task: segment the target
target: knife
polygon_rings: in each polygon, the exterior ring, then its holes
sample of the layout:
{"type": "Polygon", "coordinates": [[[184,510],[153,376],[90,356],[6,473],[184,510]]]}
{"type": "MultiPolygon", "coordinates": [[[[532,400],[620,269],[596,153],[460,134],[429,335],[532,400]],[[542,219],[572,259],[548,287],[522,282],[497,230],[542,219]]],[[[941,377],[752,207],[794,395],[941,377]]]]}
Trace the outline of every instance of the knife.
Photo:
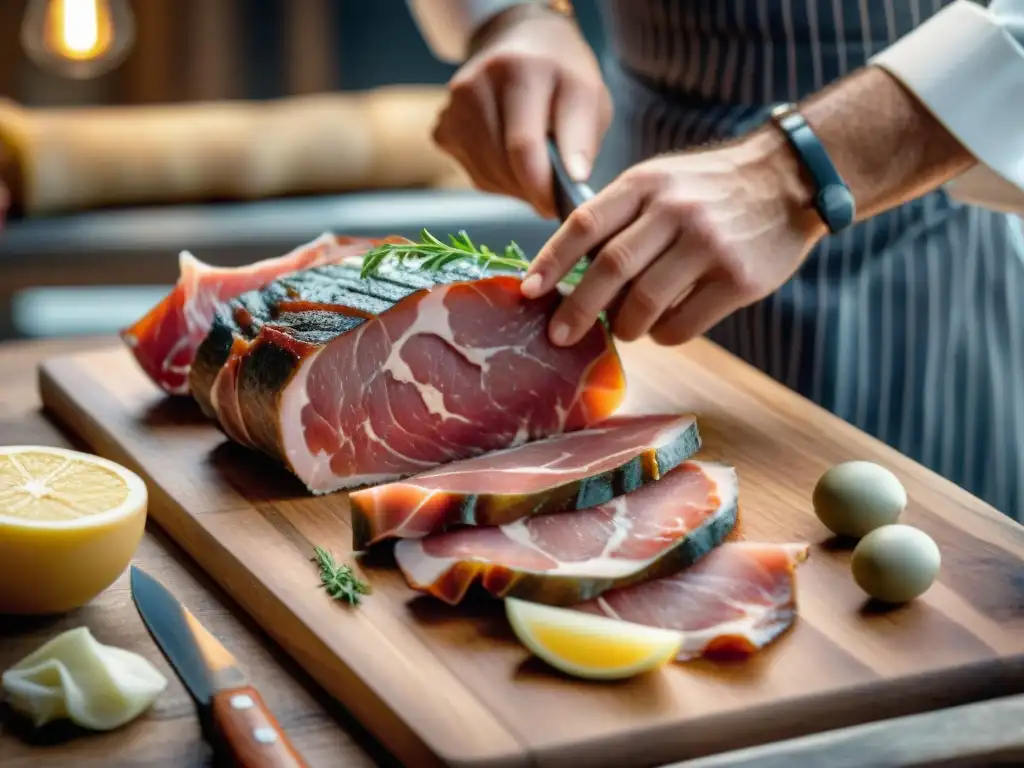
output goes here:
{"type": "MultiPolygon", "coordinates": [[[[561,221],[565,223],[572,211],[595,196],[595,192],[587,183],[575,181],[566,168],[554,138],[550,134],[547,138],[547,149],[553,172],[553,190],[557,213],[561,221]]],[[[603,314],[606,320],[615,314],[618,307],[624,299],[629,288],[627,284],[610,303],[603,314]]],[[[593,253],[597,252],[601,244],[591,253],[584,254],[581,259],[588,267],[593,258],[593,253]]]]}
{"type": "Polygon", "coordinates": [[[291,743],[230,652],[155,578],[132,565],[130,572],[130,588],[134,602],[147,628],[196,703],[207,739],[217,750],[225,752],[236,764],[245,768],[308,768],[306,763],[291,743]]]}
{"type": "Polygon", "coordinates": [[[548,154],[553,170],[553,184],[556,209],[560,219],[564,222],[572,212],[576,208],[594,196],[594,192],[588,184],[575,181],[565,167],[561,155],[553,137],[548,136],[547,141],[548,154]]]}

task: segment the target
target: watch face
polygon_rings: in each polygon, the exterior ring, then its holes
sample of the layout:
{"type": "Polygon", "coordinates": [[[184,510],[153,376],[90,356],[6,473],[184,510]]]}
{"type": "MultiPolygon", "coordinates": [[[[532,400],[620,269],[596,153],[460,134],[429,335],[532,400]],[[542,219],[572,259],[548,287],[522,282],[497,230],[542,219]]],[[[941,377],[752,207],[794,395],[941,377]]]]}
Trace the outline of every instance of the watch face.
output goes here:
{"type": "Polygon", "coordinates": [[[844,185],[840,183],[832,183],[825,186],[817,195],[818,209],[829,228],[834,233],[840,231],[851,225],[856,220],[856,203],[851,191],[844,185]]]}

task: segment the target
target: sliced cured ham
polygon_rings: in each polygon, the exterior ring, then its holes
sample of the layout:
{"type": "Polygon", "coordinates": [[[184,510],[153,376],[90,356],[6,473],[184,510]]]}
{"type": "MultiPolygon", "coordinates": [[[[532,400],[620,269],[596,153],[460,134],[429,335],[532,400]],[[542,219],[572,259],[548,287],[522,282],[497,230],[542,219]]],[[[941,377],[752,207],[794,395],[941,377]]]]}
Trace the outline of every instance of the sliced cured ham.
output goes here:
{"type": "Polygon", "coordinates": [[[397,480],[451,462],[592,426],[610,417],[623,399],[626,379],[607,328],[598,323],[573,347],[555,347],[544,330],[560,299],[556,293],[533,301],[522,297],[518,275],[483,275],[478,270],[452,265],[435,272],[391,264],[373,277],[361,277],[360,264],[347,261],[290,274],[224,303],[216,312],[210,331],[198,349],[190,373],[190,390],[206,415],[216,420],[231,438],[280,459],[315,494],[397,480]]]}
{"type": "Polygon", "coordinates": [[[796,585],[796,567],[808,557],[807,543],[764,543],[739,541],[724,543],[693,566],[667,577],[609,591],[591,600],[572,607],[578,610],[645,625],[682,631],[686,637],[676,660],[685,661],[702,656],[717,657],[746,656],[769,644],[791,627],[797,616],[796,585]]]}
{"type": "Polygon", "coordinates": [[[611,589],[671,574],[696,562],[722,542],[734,528],[738,507],[738,482],[734,468],[718,463],[686,461],[659,480],[591,509],[535,516],[501,526],[470,528],[399,541],[395,547],[395,558],[409,585],[451,604],[459,603],[476,580],[495,597],[509,596],[552,605],[573,605],[595,597],[611,589]]]}
{"type": "Polygon", "coordinates": [[[185,250],[179,257],[179,279],[170,293],[135,324],[121,332],[121,337],[147,375],[166,393],[185,396],[189,393],[188,376],[197,349],[210,329],[216,309],[221,302],[261,286],[282,275],[322,264],[339,262],[345,258],[358,256],[380,243],[405,239],[391,237],[380,240],[323,235],[285,254],[240,267],[218,267],[206,264],[185,250]]]}
{"type": "Polygon", "coordinates": [[[414,538],[461,525],[490,526],[506,524],[530,515],[584,509],[609,501],[661,477],[701,448],[696,419],[691,415],[617,416],[589,429],[556,436],[439,467],[403,480],[350,493],[355,550],[386,538],[414,538]]]}

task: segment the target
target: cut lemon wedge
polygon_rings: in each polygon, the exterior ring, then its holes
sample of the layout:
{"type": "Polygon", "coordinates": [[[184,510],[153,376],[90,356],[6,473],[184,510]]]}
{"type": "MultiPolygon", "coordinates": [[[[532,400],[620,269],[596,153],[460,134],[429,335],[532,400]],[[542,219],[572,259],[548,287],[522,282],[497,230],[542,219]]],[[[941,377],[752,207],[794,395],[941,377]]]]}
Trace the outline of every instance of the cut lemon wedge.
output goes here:
{"type": "Polygon", "coordinates": [[[67,611],[85,604],[113,582],[129,564],[144,531],[148,499],[147,488],[140,477],[123,466],[90,454],[47,446],[0,446],[0,613],[48,614],[67,611]]]}
{"type": "Polygon", "coordinates": [[[517,637],[526,648],[549,665],[571,676],[597,680],[622,679],[652,671],[671,661],[681,649],[684,639],[680,632],[622,621],[574,610],[507,598],[505,602],[507,617],[517,637]]]}

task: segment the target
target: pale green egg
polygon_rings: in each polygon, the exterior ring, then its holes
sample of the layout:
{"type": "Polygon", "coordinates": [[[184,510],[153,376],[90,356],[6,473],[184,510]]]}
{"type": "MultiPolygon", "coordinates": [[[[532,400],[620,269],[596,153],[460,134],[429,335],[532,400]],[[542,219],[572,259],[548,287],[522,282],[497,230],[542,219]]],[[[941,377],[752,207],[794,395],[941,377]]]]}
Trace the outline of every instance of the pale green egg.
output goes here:
{"type": "Polygon", "coordinates": [[[881,526],[895,523],[907,505],[907,494],[902,484],[891,471],[877,464],[866,461],[850,461],[833,466],[822,475],[813,492],[812,500],[815,513],[824,525],[837,535],[858,538],[881,526]]]}
{"type": "Polygon", "coordinates": [[[854,580],[869,596],[887,603],[898,604],[910,601],[927,591],[938,575],[941,563],[940,551],[934,540],[923,531],[905,524],[893,524],[880,527],[864,536],[854,549],[851,561],[851,569],[854,580]]]}

